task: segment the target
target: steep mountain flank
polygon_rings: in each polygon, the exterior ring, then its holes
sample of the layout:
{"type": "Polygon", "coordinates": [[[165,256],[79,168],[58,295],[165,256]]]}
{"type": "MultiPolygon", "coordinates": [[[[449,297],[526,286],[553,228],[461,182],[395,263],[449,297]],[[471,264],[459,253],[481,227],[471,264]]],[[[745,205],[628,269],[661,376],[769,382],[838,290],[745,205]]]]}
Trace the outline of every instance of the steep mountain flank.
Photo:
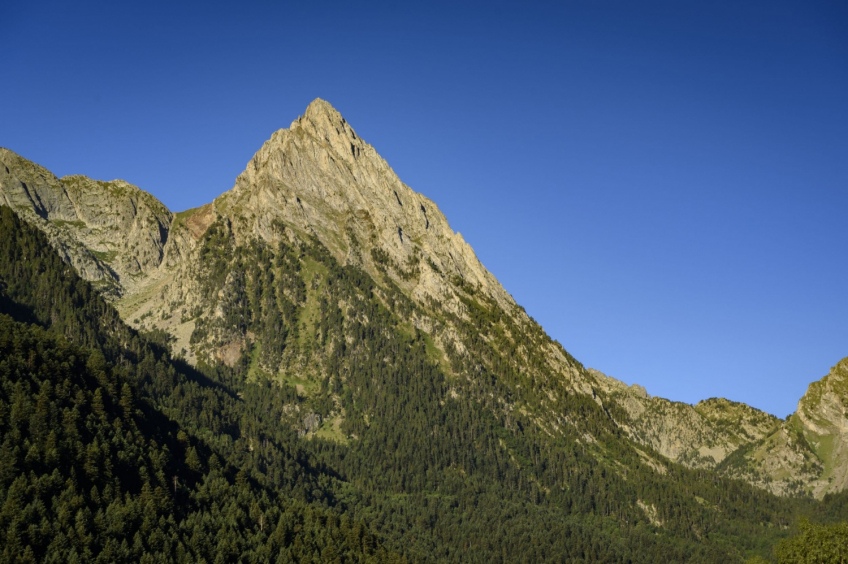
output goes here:
{"type": "MultiPolygon", "coordinates": [[[[356,492],[350,504],[364,515],[375,505],[413,520],[420,517],[394,495],[422,496],[436,504],[491,502],[490,520],[471,533],[482,539],[497,519],[533,500],[545,509],[528,522],[562,533],[562,515],[592,514],[613,531],[620,525],[647,543],[643,557],[664,543],[682,543],[681,558],[695,554],[712,533],[719,554],[739,557],[741,549],[723,543],[751,523],[762,523],[740,500],[774,508],[772,525],[786,525],[787,507],[761,491],[717,475],[713,469],[782,494],[803,492],[811,480],[827,480],[828,487],[810,486],[816,495],[845,487],[839,397],[841,380],[833,378],[789,424],[742,404],[714,398],[692,406],[648,396],[646,392],[585,368],[542,330],[494,279],[432,201],[405,186],[386,163],[326,101],[315,100],[289,128],[276,131],[252,158],[232,189],[205,206],[173,214],[150,195],[122,181],[100,182],[76,175],[60,179],[8,150],[0,150],[0,201],[43,232],[65,260],[109,298],[129,325],[150,333],[195,367],[228,371],[282,398],[278,423],[317,449],[318,456],[356,492]],[[791,453],[798,461],[789,466],[801,485],[777,487],[791,453]],[[786,458],[771,457],[772,444],[785,445],[786,458]]],[[[411,525],[397,526],[423,555],[428,543],[438,544],[461,519],[433,525],[422,538],[411,525]]]]}
{"type": "MultiPolygon", "coordinates": [[[[507,316],[511,323],[498,330],[513,346],[524,366],[538,364],[538,378],[551,378],[588,394],[592,379],[527,316],[483,266],[460,235],[452,231],[436,204],[405,186],[373,148],[362,140],[336,110],[322,100],[315,100],[289,128],[277,131],[254,156],[231,190],[206,206],[173,217],[161,267],[124,294],[117,304],[125,318],[138,327],[163,329],[175,338],[174,348],[194,363],[199,356],[232,364],[257,343],[255,328],[225,323],[235,295],[256,280],[245,280],[235,273],[233,259],[261,246],[275,256],[280,245],[299,247],[318,242],[340,263],[365,270],[383,291],[398,291],[416,306],[409,314],[408,323],[431,336],[435,348],[445,359],[453,350],[461,355],[468,345],[455,324],[471,322],[477,312],[494,308],[507,316]],[[517,343],[530,333],[539,344],[532,350],[517,347],[517,343]],[[209,280],[215,280],[219,287],[209,288],[209,280]]],[[[267,364],[262,367],[272,372],[278,369],[267,364]]],[[[307,320],[292,321],[303,326],[307,320]]]]}
{"type": "Polygon", "coordinates": [[[314,461],[299,448],[297,439],[278,422],[283,393],[270,398],[262,386],[242,387],[243,381],[212,373],[205,376],[174,360],[159,346],[123,324],[114,309],[54,253],[43,234],[21,220],[6,206],[0,206],[0,373],[0,530],[0,560],[7,562],[123,562],[302,561],[401,562],[400,555],[384,549],[373,530],[332,504],[331,475],[314,467],[314,461]]]}

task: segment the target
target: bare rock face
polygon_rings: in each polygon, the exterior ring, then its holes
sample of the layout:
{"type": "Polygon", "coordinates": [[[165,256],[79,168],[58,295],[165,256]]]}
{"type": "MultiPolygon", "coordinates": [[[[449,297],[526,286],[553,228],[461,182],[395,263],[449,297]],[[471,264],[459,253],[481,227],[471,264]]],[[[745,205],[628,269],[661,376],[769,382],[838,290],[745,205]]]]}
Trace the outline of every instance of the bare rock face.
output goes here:
{"type": "Polygon", "coordinates": [[[7,205],[17,211],[28,211],[39,218],[63,221],[73,221],[77,219],[76,211],[61,182],[51,173],[42,167],[33,163],[6,149],[0,148],[0,203],[7,205]]]}
{"type": "Polygon", "coordinates": [[[149,194],[132,185],[121,180],[106,182],[93,180],[83,176],[69,176],[61,179],[67,193],[74,205],[79,219],[84,225],[77,228],[74,232],[80,241],[106,261],[115,272],[124,288],[134,287],[135,280],[159,266],[162,261],[172,219],[172,214],[164,205],[149,194]]]}
{"type": "Polygon", "coordinates": [[[813,494],[820,497],[827,493],[841,491],[848,487],[848,357],[833,367],[828,375],[810,385],[806,393],[799,402],[796,416],[804,437],[823,465],[823,471],[812,487],[813,494]]]}
{"type": "Polygon", "coordinates": [[[289,129],[277,130],[254,156],[232,190],[214,201],[215,212],[233,218],[235,234],[245,237],[274,238],[273,222],[278,221],[317,238],[343,262],[357,263],[373,273],[384,271],[419,300],[428,297],[443,301],[452,294],[452,279],[458,278],[491,296],[502,306],[511,307],[515,303],[497,281],[482,265],[461,235],[452,231],[446,219],[433,202],[406,186],[372,147],[361,139],[341,115],[327,102],[317,99],[309,105],[304,115],[293,122],[289,129]],[[358,255],[362,249],[370,249],[369,253],[358,255]]]}
{"type": "Polygon", "coordinates": [[[759,481],[776,493],[803,491],[820,498],[829,493],[841,491],[848,487],[848,357],[832,368],[827,376],[811,384],[799,402],[796,413],[791,416],[774,432],[746,454],[748,474],[753,481],[759,481]]]}
{"type": "Polygon", "coordinates": [[[595,370],[590,370],[606,393],[609,401],[622,407],[627,416],[616,421],[635,442],[650,447],[669,459],[694,468],[715,468],[732,453],[742,447],[758,441],[775,429],[779,422],[776,417],[741,403],[719,398],[708,399],[693,405],[649,396],[642,386],[628,386],[595,370]]]}
{"type": "Polygon", "coordinates": [[[132,291],[145,281],[146,276],[161,264],[172,215],[162,203],[138,188],[121,180],[106,182],[92,180],[83,176],[71,176],[59,179],[45,169],[5,149],[0,149],[0,204],[10,205],[22,218],[43,230],[60,253],[84,278],[97,284],[107,297],[113,298],[132,291]]]}

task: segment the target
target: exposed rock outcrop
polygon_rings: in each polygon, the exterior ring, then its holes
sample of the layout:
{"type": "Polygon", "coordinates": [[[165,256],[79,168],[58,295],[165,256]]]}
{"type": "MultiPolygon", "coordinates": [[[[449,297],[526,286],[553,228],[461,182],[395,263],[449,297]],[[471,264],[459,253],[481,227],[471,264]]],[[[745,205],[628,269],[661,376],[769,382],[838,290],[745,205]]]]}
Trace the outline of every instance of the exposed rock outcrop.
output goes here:
{"type": "Polygon", "coordinates": [[[693,405],[649,396],[643,387],[637,385],[629,386],[596,370],[591,370],[610,400],[623,409],[627,416],[617,421],[634,441],[652,448],[667,458],[694,468],[714,468],[733,452],[743,446],[756,442],[775,429],[779,422],[776,417],[741,403],[719,398],[708,399],[693,405]]]}
{"type": "Polygon", "coordinates": [[[147,275],[161,264],[172,217],[171,212],[151,195],[120,179],[109,182],[97,181],[81,176],[71,176],[59,179],[45,169],[5,149],[0,149],[0,202],[10,206],[23,218],[43,230],[60,253],[85,279],[99,284],[107,296],[115,297],[134,290],[144,283],[147,275]]]}
{"type": "Polygon", "coordinates": [[[848,487],[848,357],[832,368],[827,376],[812,383],[798,404],[797,410],[772,433],[743,452],[731,469],[736,475],[763,486],[779,494],[805,492],[819,498],[828,493],[841,491],[848,487]]]}
{"type": "Polygon", "coordinates": [[[405,185],[371,145],[367,144],[329,103],[317,98],[289,128],[277,131],[253,157],[231,191],[214,200],[216,213],[232,218],[236,236],[243,238],[257,236],[266,239],[274,238],[273,222],[282,220],[286,225],[316,237],[342,261],[358,263],[373,273],[386,272],[417,299],[429,297],[450,303],[454,276],[489,295],[503,307],[514,307],[514,302],[497,281],[485,268],[459,233],[452,231],[446,219],[433,202],[405,185]],[[358,255],[362,249],[371,249],[370,254],[358,255]]]}

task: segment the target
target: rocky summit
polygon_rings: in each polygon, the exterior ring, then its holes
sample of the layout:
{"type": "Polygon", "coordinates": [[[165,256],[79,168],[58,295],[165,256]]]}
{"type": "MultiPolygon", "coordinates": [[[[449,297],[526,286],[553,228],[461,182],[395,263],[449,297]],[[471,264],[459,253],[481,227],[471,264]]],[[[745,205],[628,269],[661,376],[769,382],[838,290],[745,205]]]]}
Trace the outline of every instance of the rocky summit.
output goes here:
{"type": "MultiPolygon", "coordinates": [[[[330,104],[318,98],[288,128],[277,130],[251,158],[231,190],[199,208],[173,213],[148,193],[122,180],[101,181],[79,176],[59,177],[7,149],[0,150],[0,205],[11,209],[18,223],[5,225],[9,248],[0,270],[0,305],[26,322],[62,328],[63,338],[86,335],[77,345],[102,347],[98,354],[137,376],[122,399],[96,406],[128,405],[116,418],[144,412],[151,421],[172,421],[169,431],[150,423],[151,441],[179,454],[190,472],[193,504],[207,503],[206,488],[224,472],[245,500],[266,486],[265,496],[297,495],[298,503],[319,503],[321,519],[346,518],[345,530],[362,521],[375,540],[363,554],[404,554],[413,560],[463,560],[461,546],[477,546],[480,561],[502,558],[653,561],[661,555],[672,560],[730,561],[761,554],[762,545],[785,534],[791,517],[841,505],[811,500],[843,492],[848,484],[848,359],[810,387],[794,415],[784,420],[728,399],[713,398],[691,405],[667,400],[583,366],[518,306],[430,199],[412,190],[330,104]],[[50,274],[51,256],[34,256],[40,238],[100,295],[91,299],[66,270],[50,274]],[[36,264],[42,274],[65,282],[20,284],[36,264]],[[89,323],[61,305],[71,303],[110,322],[89,323]],[[118,327],[103,299],[112,305],[131,329],[118,327]],[[145,398],[147,408],[131,408],[136,396],[145,398]]],[[[95,452],[80,469],[94,477],[91,504],[96,511],[100,491],[95,452]]],[[[243,518],[266,533],[262,501],[243,518]]],[[[172,477],[173,503],[182,503],[177,467],[172,477]]],[[[101,363],[91,361],[90,374],[104,374],[101,363]]],[[[188,552],[206,559],[202,542],[188,552]]],[[[45,464],[35,450],[27,463],[45,464]]],[[[292,550],[294,533],[280,532],[292,550]]]]}
{"type": "Polygon", "coordinates": [[[361,139],[347,122],[329,103],[319,99],[309,105],[304,115],[293,122],[289,128],[277,131],[253,157],[231,191],[216,199],[213,205],[216,214],[231,218],[239,238],[258,237],[268,241],[274,237],[273,224],[279,221],[302,234],[313,235],[341,261],[359,265],[374,273],[380,260],[394,266],[387,272],[416,301],[429,299],[445,300],[453,295],[451,279],[457,277],[493,298],[503,307],[512,307],[512,300],[490,273],[483,267],[461,235],[451,230],[446,219],[433,202],[406,186],[372,147],[361,139]]]}

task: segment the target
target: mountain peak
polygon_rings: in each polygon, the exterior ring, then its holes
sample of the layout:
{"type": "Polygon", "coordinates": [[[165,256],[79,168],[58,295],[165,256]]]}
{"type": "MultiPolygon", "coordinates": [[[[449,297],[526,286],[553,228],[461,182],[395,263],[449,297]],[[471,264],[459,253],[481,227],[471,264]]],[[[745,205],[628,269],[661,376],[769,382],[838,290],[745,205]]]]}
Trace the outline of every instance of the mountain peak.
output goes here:
{"type": "Polygon", "coordinates": [[[320,98],[316,98],[307,106],[304,116],[313,116],[322,115],[341,118],[340,113],[328,102],[320,98]]]}
{"type": "Polygon", "coordinates": [[[362,146],[358,137],[342,115],[328,102],[317,97],[308,106],[303,115],[296,119],[290,126],[290,131],[302,130],[319,139],[323,140],[346,156],[350,154],[356,156],[356,148],[362,146]]]}
{"type": "Polygon", "coordinates": [[[512,299],[479,261],[471,248],[459,234],[450,229],[447,220],[434,203],[404,184],[373,147],[357,135],[351,126],[331,104],[319,98],[314,100],[289,128],[278,130],[253,157],[231,191],[216,200],[216,211],[233,219],[239,233],[273,238],[275,232],[271,227],[278,219],[302,232],[313,234],[342,261],[351,261],[377,273],[385,265],[375,263],[377,256],[394,265],[391,276],[411,293],[423,300],[425,296],[441,301],[454,292],[451,280],[461,279],[472,288],[478,288],[506,307],[513,307],[512,299]]]}

